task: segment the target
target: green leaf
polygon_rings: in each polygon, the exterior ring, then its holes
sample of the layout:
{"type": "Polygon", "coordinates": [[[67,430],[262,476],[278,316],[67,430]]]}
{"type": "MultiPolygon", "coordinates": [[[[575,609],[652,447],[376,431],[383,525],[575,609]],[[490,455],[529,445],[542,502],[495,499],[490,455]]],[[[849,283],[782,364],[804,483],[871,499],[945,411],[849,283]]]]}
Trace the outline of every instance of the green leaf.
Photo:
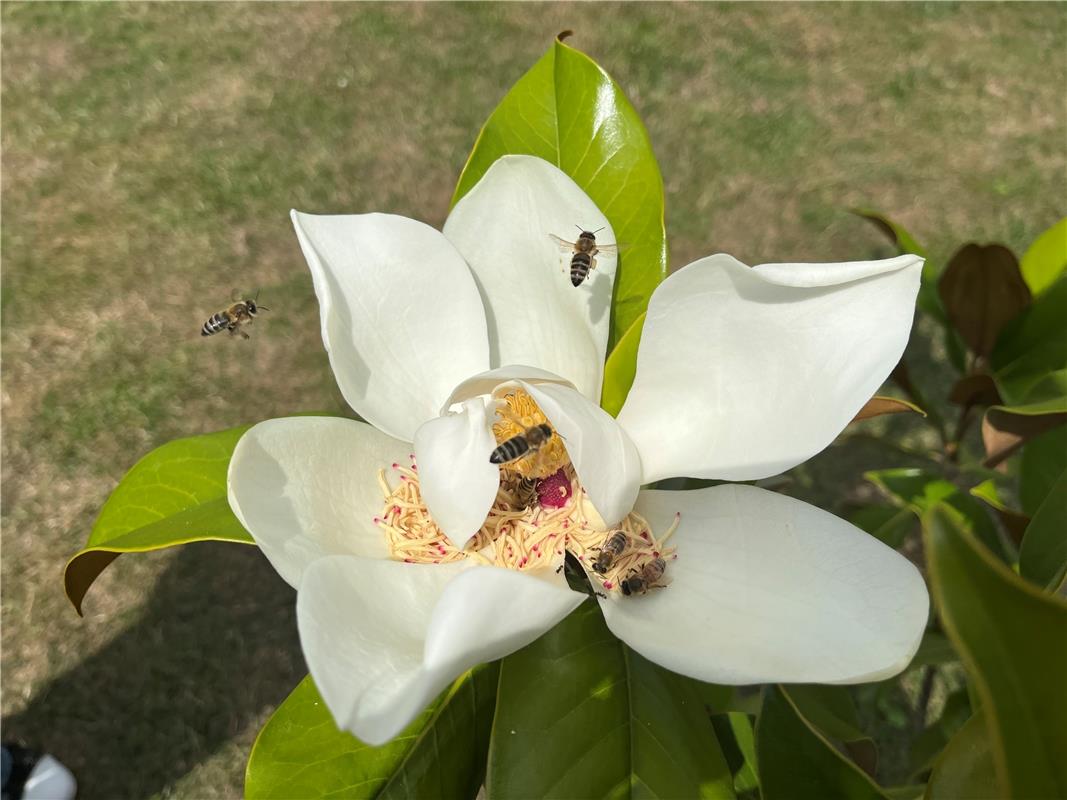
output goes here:
{"type": "Polygon", "coordinates": [[[756,760],[753,718],[749,713],[733,711],[733,712],[713,714],[711,720],[723,754],[733,777],[733,789],[739,796],[757,791],[759,786],[758,769],[756,760]]]}
{"type": "Polygon", "coordinates": [[[1046,383],[1048,374],[1067,369],[1067,327],[1064,323],[1064,310],[1067,306],[1067,274],[1050,286],[1022,313],[1003,329],[990,356],[995,380],[1006,405],[1015,405],[1044,398],[1032,396],[1035,388],[1051,397],[1056,393],[1046,383]]]}
{"type": "Polygon", "coordinates": [[[854,762],[869,775],[874,775],[877,767],[877,749],[872,738],[860,730],[856,710],[849,692],[844,686],[810,685],[791,685],[788,691],[799,714],[827,738],[841,743],[854,762]]]}
{"type": "Polygon", "coordinates": [[[967,721],[952,738],[934,764],[925,795],[925,800],[998,800],[1005,796],[999,788],[987,731],[982,713],[978,712],[967,721]]]}
{"type": "Polygon", "coordinates": [[[909,533],[916,527],[916,518],[911,509],[880,505],[872,505],[858,509],[849,516],[850,522],[895,549],[901,546],[909,533]]]}
{"type": "Polygon", "coordinates": [[[990,552],[968,535],[957,512],[939,503],[928,510],[922,519],[928,570],[942,622],[968,669],[988,724],[993,759],[1005,797],[1067,797],[1067,702],[1067,692],[1063,692],[1063,666],[1067,661],[1067,603],[1054,596],[1042,593],[995,559],[990,552]]]}
{"type": "Polygon", "coordinates": [[[613,416],[617,416],[623,406],[636,374],[637,356],[646,313],[642,313],[634,322],[618,342],[607,358],[605,366],[601,402],[601,407],[613,416]]]}
{"type": "Polygon", "coordinates": [[[591,58],[557,40],[544,56],[514,85],[485,123],[460,178],[452,201],[453,205],[473,187],[495,160],[510,153],[535,155],[560,167],[586,192],[611,222],[620,247],[612,310],[612,322],[609,351],[645,310],[651,293],[666,274],[667,259],[662,178],[645,129],[639,117],[616,83],[591,58]]]}
{"type": "Polygon", "coordinates": [[[197,541],[215,540],[255,544],[233,514],[227,502],[226,478],[231,453],[249,425],[210,434],[172,441],[147,454],[130,469],[105,503],[86,544],[66,565],[64,579],[66,594],[80,615],[84,596],[97,576],[122,553],[149,551],[197,541]]]}
{"type": "Polygon", "coordinates": [[[995,479],[986,480],[969,490],[971,495],[981,500],[991,507],[997,514],[1012,540],[1017,546],[1022,540],[1024,532],[1030,521],[1030,518],[1010,506],[1001,496],[1000,490],[995,479]]]}
{"type": "Polygon", "coordinates": [[[270,718],[257,737],[246,769],[245,796],[248,800],[339,797],[356,798],[474,798],[482,782],[493,714],[498,667],[494,662],[464,674],[413,721],[399,736],[379,748],[366,745],[350,734],[339,730],[309,675],[303,680],[270,718]]]}
{"type": "Polygon", "coordinates": [[[1038,585],[1054,591],[1063,583],[1067,574],[1067,469],[1060,476],[1035,514],[1023,537],[1019,558],[1019,573],[1038,585]]]}
{"type": "Polygon", "coordinates": [[[884,800],[886,796],[867,774],[836,750],[827,738],[801,713],[791,695],[792,690],[781,686],[767,686],[762,710],[756,729],[757,752],[763,800],[823,800],[828,797],[843,800],[884,800]]]}
{"type": "Polygon", "coordinates": [[[994,523],[983,505],[949,481],[929,472],[914,468],[899,468],[865,473],[864,477],[876,485],[898,504],[909,509],[920,517],[930,508],[940,503],[948,504],[963,516],[971,533],[1006,561],[1012,561],[1012,554],[1001,539],[994,523]]]}
{"type": "Polygon", "coordinates": [[[1064,218],[1040,235],[1031,245],[1021,259],[1021,268],[1023,276],[1035,296],[1051,285],[1067,270],[1067,218],[1064,218]]]}
{"type": "Polygon", "coordinates": [[[1067,426],[1062,425],[1027,442],[1023,448],[1019,471],[1019,489],[1020,503],[1024,512],[1032,517],[1044,502],[1062,471],[1067,467],[1067,426]]]}
{"type": "Polygon", "coordinates": [[[587,602],[533,644],[501,662],[497,712],[491,741],[487,781],[488,797],[615,798],[732,798],[732,779],[700,695],[689,680],[654,665],[625,646],[608,631],[596,602],[587,602]]]}
{"type": "Polygon", "coordinates": [[[948,638],[943,634],[936,631],[928,630],[924,634],[919,647],[908,668],[912,669],[919,666],[947,664],[959,661],[959,657],[948,638]]]}
{"type": "Polygon", "coordinates": [[[961,688],[951,693],[946,700],[944,708],[935,723],[927,727],[911,744],[909,756],[912,777],[917,777],[931,769],[935,761],[955,734],[971,715],[971,709],[967,688],[961,688]]]}

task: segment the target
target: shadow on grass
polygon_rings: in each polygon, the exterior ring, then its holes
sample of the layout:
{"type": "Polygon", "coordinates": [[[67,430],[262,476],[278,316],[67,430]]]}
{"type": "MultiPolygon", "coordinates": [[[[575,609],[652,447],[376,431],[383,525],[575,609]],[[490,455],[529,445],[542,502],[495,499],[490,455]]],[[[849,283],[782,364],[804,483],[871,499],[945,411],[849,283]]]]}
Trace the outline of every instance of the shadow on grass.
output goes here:
{"type": "Polygon", "coordinates": [[[306,673],[296,635],[294,593],[275,573],[257,547],[206,542],[181,548],[153,588],[141,619],[75,667],[45,684],[22,712],[3,720],[4,740],[16,739],[51,752],[72,769],[79,782],[79,798],[144,798],[163,791],[279,704],[306,673]]]}

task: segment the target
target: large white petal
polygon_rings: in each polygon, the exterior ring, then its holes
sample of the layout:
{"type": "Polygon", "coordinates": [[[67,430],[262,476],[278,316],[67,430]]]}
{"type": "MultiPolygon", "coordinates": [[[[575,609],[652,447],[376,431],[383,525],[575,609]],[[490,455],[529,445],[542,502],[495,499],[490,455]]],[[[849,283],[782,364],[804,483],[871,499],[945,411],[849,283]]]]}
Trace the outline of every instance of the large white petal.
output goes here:
{"type": "Polygon", "coordinates": [[[585,283],[575,289],[569,278],[569,257],[549,235],[573,241],[581,228],[598,232],[597,242],[616,245],[615,235],[607,219],[573,180],[552,164],[534,157],[513,155],[499,158],[467,195],[456,204],[444,227],[444,233],[468,262],[482,293],[488,323],[491,365],[525,364],[551,371],[573,382],[585,396],[598,401],[609,329],[611,300],[617,255],[597,255],[597,266],[585,283]]]}
{"type": "Polygon", "coordinates": [[[312,678],[339,726],[374,746],[394,738],[432,699],[468,668],[508,655],[533,641],[575,609],[585,596],[516,572],[489,567],[469,567],[465,564],[423,565],[340,556],[320,560],[310,567],[298,592],[297,613],[302,647],[312,678]]]}
{"type": "Polygon", "coordinates": [[[920,573],[909,561],[874,538],[833,515],[792,498],[746,485],[725,485],[694,491],[642,491],[635,507],[660,531],[681,511],[681,524],[669,544],[677,547],[677,559],[667,563],[667,588],[651,590],[646,596],[616,597],[601,602],[609,628],[641,654],[672,670],[705,681],[728,684],[783,682],[851,683],[880,680],[896,674],[908,664],[917,648],[927,620],[929,598],[920,573]]]}
{"type": "Polygon", "coordinates": [[[538,368],[521,365],[505,365],[467,378],[455,388],[443,407],[442,412],[449,409],[453,404],[481,395],[489,395],[499,386],[504,383],[522,381],[529,383],[555,383],[573,388],[573,383],[553,373],[538,368]]]}
{"type": "Polygon", "coordinates": [[[639,490],[642,475],[641,464],[636,448],[625,432],[609,414],[572,388],[550,383],[537,385],[523,382],[522,386],[535,400],[555,430],[563,437],[565,446],[580,481],[594,507],[609,526],[621,521],[631,510],[639,490]]]}
{"type": "Polygon", "coordinates": [[[415,434],[414,445],[422,496],[435,523],[457,547],[462,548],[480,529],[497,494],[500,476],[499,467],[489,462],[490,455],[496,446],[484,398],[477,398],[464,402],[462,412],[446,414],[424,423],[415,434]]]}
{"type": "Polygon", "coordinates": [[[635,380],[618,418],[641,452],[645,482],[678,476],[742,480],[765,478],[795,466],[826,447],[872,396],[899,360],[909,337],[923,259],[909,255],[882,261],[833,264],[773,264],[750,268],[725,254],[699,260],[667,278],[652,295],[640,343],[635,380]]]}
{"type": "Polygon", "coordinates": [[[231,508],[282,578],[296,588],[307,565],[326,555],[349,554],[381,558],[389,555],[384,535],[373,519],[383,511],[384,501],[377,479],[377,471],[396,462],[407,463],[411,445],[394,439],[364,423],[345,419],[321,417],[295,417],[270,420],[255,425],[241,437],[231,458],[228,475],[228,495],[231,508]]]}
{"type": "Polygon", "coordinates": [[[485,313],[470,271],[455,248],[441,233],[420,222],[399,216],[380,214],[321,216],[292,212],[298,238],[310,268],[320,305],[322,336],[339,387],[350,407],[378,428],[398,438],[411,441],[418,426],[435,415],[452,388],[465,377],[489,368],[485,313]]]}

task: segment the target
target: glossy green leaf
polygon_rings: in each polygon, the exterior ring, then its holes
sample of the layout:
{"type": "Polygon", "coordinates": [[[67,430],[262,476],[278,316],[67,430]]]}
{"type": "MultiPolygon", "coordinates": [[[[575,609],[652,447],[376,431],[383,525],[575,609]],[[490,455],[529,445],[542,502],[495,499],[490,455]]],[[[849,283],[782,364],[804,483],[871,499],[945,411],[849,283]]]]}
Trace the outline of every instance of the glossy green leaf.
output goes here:
{"type": "Polygon", "coordinates": [[[1021,314],[1003,329],[990,356],[994,378],[1006,405],[1015,405],[1045,399],[1033,396],[1035,389],[1051,397],[1057,393],[1045,384],[1049,374],[1067,368],[1067,327],[1064,323],[1064,310],[1067,306],[1067,274],[1050,286],[1021,314]]]}
{"type": "Polygon", "coordinates": [[[601,405],[611,416],[616,416],[622,408],[635,377],[636,371],[638,350],[645,317],[643,312],[634,322],[614,347],[606,360],[602,390],[601,405]]]}
{"type": "Polygon", "coordinates": [[[1021,268],[1023,276],[1035,296],[1054,283],[1067,269],[1067,218],[1064,218],[1040,235],[1031,245],[1021,259],[1021,268]]]}
{"type": "Polygon", "coordinates": [[[909,533],[916,528],[916,517],[909,508],[879,505],[870,505],[857,510],[848,517],[850,522],[894,549],[901,546],[909,533]]]}
{"type": "Polygon", "coordinates": [[[616,83],[591,58],[557,40],[544,56],[514,85],[485,123],[456,187],[453,205],[473,187],[494,161],[506,154],[533,154],[557,165],[581,186],[610,221],[620,247],[612,310],[609,351],[645,310],[651,293],[666,274],[667,258],[662,179],[645,129],[639,117],[616,83]]]}
{"type": "Polygon", "coordinates": [[[1012,540],[1017,544],[1021,543],[1026,528],[1030,521],[1029,517],[1009,505],[1003,497],[995,479],[988,479],[968,490],[971,495],[981,500],[991,507],[1000,519],[1012,540]]]}
{"type": "Polygon", "coordinates": [[[828,739],[841,743],[852,760],[868,774],[873,775],[877,767],[877,750],[872,738],[860,730],[857,713],[848,689],[842,686],[805,684],[789,686],[788,692],[799,713],[813,726],[828,739]]]}
{"type": "Polygon", "coordinates": [[[920,517],[930,508],[939,503],[946,503],[963,515],[972,534],[1006,561],[1012,560],[1012,554],[1003,541],[991,517],[982,504],[947,480],[924,470],[912,468],[900,468],[865,473],[864,477],[880,488],[896,503],[911,510],[920,517]]]}
{"type": "Polygon", "coordinates": [[[339,730],[308,675],[281,705],[260,732],[252,750],[246,770],[245,797],[249,800],[280,800],[322,798],[474,798],[482,782],[495,702],[497,664],[490,664],[464,674],[397,737],[379,748],[366,745],[350,734],[339,730]]]}
{"type": "Polygon", "coordinates": [[[985,722],[980,711],[970,718],[949,742],[935,763],[924,796],[925,800],[997,800],[1006,796],[999,787],[985,722]]]}
{"type": "Polygon", "coordinates": [[[102,508],[85,547],[68,562],[64,576],[66,594],[80,615],[83,598],[96,577],[121,553],[149,551],[197,541],[215,540],[255,544],[230,510],[226,497],[226,479],[230,457],[239,438],[251,426],[243,426],[219,432],[172,441],[154,450],[137,462],[122,479],[102,508]]]}
{"type": "Polygon", "coordinates": [[[596,603],[587,602],[538,641],[501,661],[497,712],[493,728],[486,785],[490,800],[520,796],[542,798],[732,798],[733,777],[725,761],[703,702],[691,681],[663,669],[634,653],[609,632],[596,603]]]}
{"type": "Polygon", "coordinates": [[[1044,502],[1059,476],[1067,466],[1067,426],[1061,425],[1027,442],[1023,447],[1019,470],[1019,488],[1020,504],[1024,513],[1033,516],[1044,502]]]}
{"type": "Polygon", "coordinates": [[[843,800],[883,800],[887,797],[865,772],[835,749],[829,740],[802,714],[791,696],[792,689],[780,686],[768,686],[756,731],[757,752],[763,800],[824,800],[828,798],[843,800]]]}
{"type": "Polygon", "coordinates": [[[1067,797],[1067,792],[1067,693],[1063,689],[1063,665],[1067,663],[1067,604],[1061,599],[1041,592],[998,561],[967,532],[958,513],[939,503],[924,513],[923,524],[928,571],[941,620],[961,656],[976,689],[988,726],[993,760],[1006,797],[1067,797]]]}
{"type": "Polygon", "coordinates": [[[758,791],[759,783],[755,747],[753,716],[745,712],[731,711],[732,712],[712,714],[711,721],[729,769],[733,775],[733,786],[736,793],[740,796],[758,791]]]}
{"type": "Polygon", "coordinates": [[[1061,474],[1042,504],[1038,509],[1024,535],[1019,556],[1019,568],[1020,574],[1042,587],[1055,590],[1063,583],[1067,574],[1067,469],[1061,474]]]}

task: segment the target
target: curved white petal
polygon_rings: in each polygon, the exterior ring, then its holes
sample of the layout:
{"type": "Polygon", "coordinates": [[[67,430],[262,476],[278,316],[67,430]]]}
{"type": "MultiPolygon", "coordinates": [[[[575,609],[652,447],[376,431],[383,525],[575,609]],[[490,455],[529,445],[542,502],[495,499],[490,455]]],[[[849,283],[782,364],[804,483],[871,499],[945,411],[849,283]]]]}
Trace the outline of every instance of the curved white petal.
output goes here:
{"type": "Polygon", "coordinates": [[[338,724],[369,744],[380,745],[396,736],[437,695],[469,667],[505,656],[528,644],[568,615],[585,596],[515,572],[489,567],[408,564],[338,555],[320,560],[309,568],[298,592],[297,615],[302,647],[312,678],[338,724]]]}
{"type": "Polygon", "coordinates": [[[424,423],[415,434],[414,447],[422,496],[435,523],[457,547],[462,548],[480,529],[496,496],[500,480],[499,467],[488,460],[496,445],[483,397],[464,402],[462,412],[446,414],[424,423]]]}
{"type": "Polygon", "coordinates": [[[741,480],[766,478],[797,465],[829,445],[879,387],[899,360],[910,333],[923,259],[909,255],[882,261],[833,264],[773,264],[750,268],[727,255],[714,255],[691,264],[666,279],[652,295],[640,343],[635,380],[618,418],[637,446],[644,467],[644,482],[679,476],[741,480]]]}
{"type": "Polygon", "coordinates": [[[521,365],[505,365],[473,376],[463,381],[455,388],[442,408],[442,412],[448,410],[452,405],[480,395],[490,395],[500,384],[514,381],[525,381],[529,383],[554,383],[575,388],[573,383],[553,373],[538,368],[521,365]]]}
{"type": "Polygon", "coordinates": [[[573,242],[580,232],[575,226],[597,232],[598,243],[617,244],[609,221],[571,178],[549,162],[534,157],[513,155],[499,158],[451,212],[443,231],[469,264],[483,297],[488,325],[491,365],[525,364],[548,370],[572,381],[585,396],[598,401],[609,328],[611,299],[617,256],[602,253],[596,257],[597,267],[580,287],[572,286],[569,275],[570,255],[552,240],[551,234],[573,242]]]}
{"type": "Polygon", "coordinates": [[[377,479],[377,471],[396,462],[407,463],[411,445],[391,438],[361,421],[325,417],[295,417],[270,420],[255,425],[240,438],[231,458],[228,473],[228,499],[233,511],[282,578],[296,588],[307,565],[326,555],[349,554],[380,558],[389,555],[383,531],[372,520],[382,512],[385,503],[377,479]]]}
{"type": "Polygon", "coordinates": [[[668,562],[665,587],[641,596],[612,598],[601,603],[610,629],[641,654],[674,671],[706,681],[728,684],[786,682],[855,683],[884,679],[903,670],[916,651],[927,621],[929,598],[919,571],[899,554],[847,522],[804,502],[751,486],[725,485],[694,491],[642,491],[635,508],[661,531],[681,512],[680,526],[668,544],[677,547],[677,559],[668,562]]]}
{"type": "Polygon", "coordinates": [[[636,448],[625,432],[609,414],[572,388],[550,383],[536,385],[522,382],[522,386],[535,400],[557,433],[561,435],[578,477],[590,500],[607,525],[612,525],[622,520],[632,508],[641,484],[641,464],[636,448]]]}
{"type": "Polygon", "coordinates": [[[442,401],[460,380],[489,367],[485,314],[472,277],[460,254],[441,233],[420,222],[399,216],[380,214],[322,216],[293,212],[292,218],[302,250],[309,265],[320,306],[322,336],[338,384],[348,404],[365,419],[392,436],[411,442],[417,426],[436,415],[442,401]]]}

